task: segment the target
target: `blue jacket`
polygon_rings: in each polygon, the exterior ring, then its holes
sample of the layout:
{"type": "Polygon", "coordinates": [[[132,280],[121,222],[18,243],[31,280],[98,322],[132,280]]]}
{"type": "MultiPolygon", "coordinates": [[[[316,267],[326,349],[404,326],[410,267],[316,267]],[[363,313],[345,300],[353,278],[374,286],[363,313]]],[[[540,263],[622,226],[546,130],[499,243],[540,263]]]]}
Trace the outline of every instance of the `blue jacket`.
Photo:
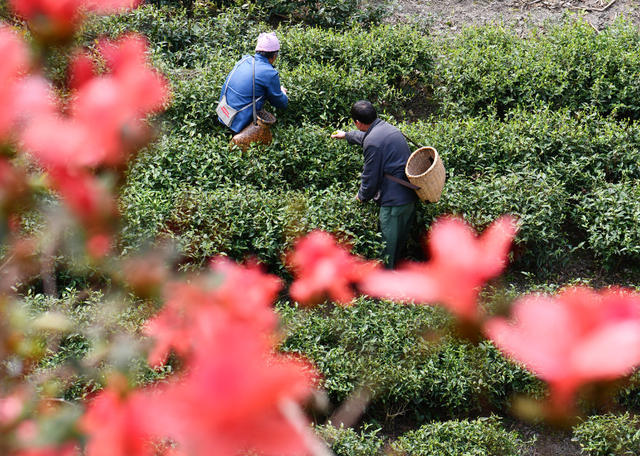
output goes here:
{"type": "Polygon", "coordinates": [[[347,132],[346,139],[350,144],[355,144],[363,146],[364,164],[358,196],[361,201],[373,200],[382,206],[399,206],[417,201],[417,196],[415,191],[383,176],[387,173],[408,182],[405,172],[405,167],[411,152],[405,138],[400,130],[379,118],[374,121],[366,132],[356,131],[347,132]]]}
{"type": "Polygon", "coordinates": [[[245,56],[236,64],[236,71],[228,75],[222,87],[220,98],[221,99],[226,90],[227,103],[233,108],[242,110],[238,112],[231,125],[231,129],[235,132],[239,132],[253,120],[252,100],[253,94],[253,58],[255,58],[255,85],[256,111],[261,110],[266,98],[275,108],[287,108],[288,98],[281,90],[280,80],[277,70],[271,65],[266,57],[257,54],[253,57],[245,56]],[[230,81],[228,76],[232,76],[230,81]]]}

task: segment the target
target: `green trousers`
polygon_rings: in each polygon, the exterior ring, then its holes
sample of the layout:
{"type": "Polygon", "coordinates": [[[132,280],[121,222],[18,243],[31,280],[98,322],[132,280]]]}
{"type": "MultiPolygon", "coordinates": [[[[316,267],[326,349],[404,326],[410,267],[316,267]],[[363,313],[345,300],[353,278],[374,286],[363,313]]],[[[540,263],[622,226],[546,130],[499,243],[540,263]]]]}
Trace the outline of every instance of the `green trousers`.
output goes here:
{"type": "Polygon", "coordinates": [[[415,202],[400,206],[381,206],[379,214],[380,230],[381,230],[384,244],[383,256],[386,268],[393,269],[404,254],[406,244],[415,216],[415,202]]]}

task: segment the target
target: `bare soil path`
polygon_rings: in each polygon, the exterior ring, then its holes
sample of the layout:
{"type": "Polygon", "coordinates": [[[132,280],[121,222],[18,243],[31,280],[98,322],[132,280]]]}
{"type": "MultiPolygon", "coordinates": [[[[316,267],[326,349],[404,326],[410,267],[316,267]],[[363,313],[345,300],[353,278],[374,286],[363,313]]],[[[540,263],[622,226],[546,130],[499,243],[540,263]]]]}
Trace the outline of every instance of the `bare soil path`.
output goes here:
{"type": "Polygon", "coordinates": [[[569,15],[583,16],[598,32],[620,17],[624,17],[640,27],[640,2],[636,0],[395,0],[392,4],[392,13],[387,20],[396,23],[417,22],[422,24],[434,33],[455,33],[465,26],[501,23],[513,27],[518,33],[525,34],[533,29],[542,29],[544,26],[560,22],[569,15]]]}

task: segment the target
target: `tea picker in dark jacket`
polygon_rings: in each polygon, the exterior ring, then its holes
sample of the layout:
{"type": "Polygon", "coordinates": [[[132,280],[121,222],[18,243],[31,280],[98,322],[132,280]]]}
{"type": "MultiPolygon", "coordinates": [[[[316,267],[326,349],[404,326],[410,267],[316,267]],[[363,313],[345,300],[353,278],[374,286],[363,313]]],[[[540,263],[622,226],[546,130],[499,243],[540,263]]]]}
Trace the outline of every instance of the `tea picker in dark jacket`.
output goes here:
{"type": "MultiPolygon", "coordinates": [[[[280,48],[280,43],[274,32],[269,33],[261,33],[258,38],[255,56],[243,56],[226,78],[221,90],[220,101],[225,93],[228,105],[239,111],[229,127],[236,133],[240,131],[253,120],[252,102],[254,93],[254,58],[255,60],[255,89],[256,111],[260,111],[267,99],[275,108],[286,108],[288,104],[287,91],[281,85],[278,72],[274,67],[280,48]]],[[[225,123],[219,118],[220,122],[225,123]]]]}
{"type": "Polygon", "coordinates": [[[363,146],[364,164],[361,179],[361,184],[356,199],[363,202],[373,200],[380,205],[379,220],[384,243],[384,251],[385,267],[395,268],[399,259],[402,257],[415,215],[415,211],[417,196],[415,191],[385,176],[387,174],[406,181],[405,166],[411,153],[410,149],[404,136],[400,130],[377,117],[376,110],[369,101],[361,100],[353,104],[351,114],[357,129],[349,132],[337,131],[330,137],[337,139],[346,139],[348,143],[363,146]]]}

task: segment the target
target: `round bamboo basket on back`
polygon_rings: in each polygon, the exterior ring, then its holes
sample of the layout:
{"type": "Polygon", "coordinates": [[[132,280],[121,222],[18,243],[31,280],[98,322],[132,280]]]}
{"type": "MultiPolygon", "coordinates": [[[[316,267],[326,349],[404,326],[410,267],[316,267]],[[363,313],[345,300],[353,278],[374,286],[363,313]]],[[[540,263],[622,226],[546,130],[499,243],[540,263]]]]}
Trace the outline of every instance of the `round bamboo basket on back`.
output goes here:
{"type": "Polygon", "coordinates": [[[436,149],[432,147],[421,147],[412,153],[407,162],[405,169],[406,175],[410,182],[421,188],[415,191],[419,198],[424,201],[437,202],[440,198],[444,186],[445,178],[445,169],[442,161],[436,149]]]}

